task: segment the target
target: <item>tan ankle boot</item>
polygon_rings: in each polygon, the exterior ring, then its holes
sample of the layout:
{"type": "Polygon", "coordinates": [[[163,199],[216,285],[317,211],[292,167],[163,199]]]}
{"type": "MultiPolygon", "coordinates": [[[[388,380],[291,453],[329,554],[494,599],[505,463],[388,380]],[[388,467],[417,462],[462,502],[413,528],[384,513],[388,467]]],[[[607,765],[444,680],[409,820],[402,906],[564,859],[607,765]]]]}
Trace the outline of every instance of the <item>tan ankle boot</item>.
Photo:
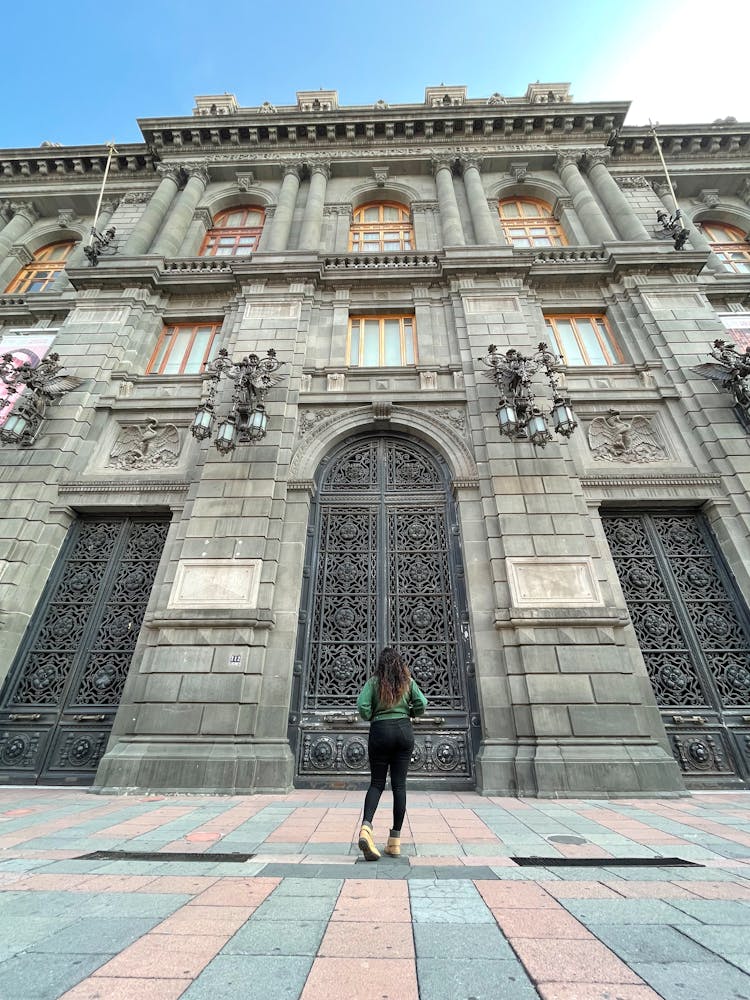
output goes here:
{"type": "Polygon", "coordinates": [[[385,846],[384,850],[387,855],[394,857],[400,857],[400,835],[397,836],[389,835],[386,846],[385,846]]]}
{"type": "Polygon", "coordinates": [[[364,856],[367,861],[376,861],[380,858],[380,854],[374,843],[372,827],[369,824],[363,823],[360,830],[358,844],[359,849],[363,852],[364,856]]]}

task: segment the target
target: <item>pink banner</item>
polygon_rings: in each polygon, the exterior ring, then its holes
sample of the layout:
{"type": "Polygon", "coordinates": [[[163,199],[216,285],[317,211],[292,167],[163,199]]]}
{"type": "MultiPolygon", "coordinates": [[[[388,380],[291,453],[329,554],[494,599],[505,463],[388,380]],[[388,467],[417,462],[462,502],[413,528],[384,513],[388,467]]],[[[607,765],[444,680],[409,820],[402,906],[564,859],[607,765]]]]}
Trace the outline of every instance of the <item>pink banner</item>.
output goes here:
{"type": "MultiPolygon", "coordinates": [[[[20,367],[23,363],[28,362],[35,368],[48,352],[55,338],[55,334],[29,333],[30,334],[5,335],[0,337],[0,359],[6,354],[11,354],[16,367],[20,367]]],[[[21,390],[11,394],[4,382],[0,379],[0,427],[4,424],[21,394],[21,390]],[[11,401],[7,405],[3,405],[5,400],[10,396],[11,401]]]]}

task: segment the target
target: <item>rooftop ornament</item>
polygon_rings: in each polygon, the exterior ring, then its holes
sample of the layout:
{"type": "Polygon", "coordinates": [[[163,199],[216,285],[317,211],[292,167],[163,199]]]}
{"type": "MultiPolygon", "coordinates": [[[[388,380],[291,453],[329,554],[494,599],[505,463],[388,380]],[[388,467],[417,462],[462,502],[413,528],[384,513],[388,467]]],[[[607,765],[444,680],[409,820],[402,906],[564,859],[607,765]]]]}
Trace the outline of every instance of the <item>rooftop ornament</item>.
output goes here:
{"type": "Polygon", "coordinates": [[[501,434],[514,440],[527,440],[540,447],[544,447],[552,438],[550,422],[555,432],[566,438],[570,437],[578,425],[569,398],[561,392],[559,384],[559,368],[562,360],[550,351],[548,345],[542,342],[538,346],[537,353],[528,358],[513,348],[501,354],[495,345],[490,345],[487,354],[479,359],[488,369],[486,376],[497,388],[500,394],[497,416],[501,434]],[[532,386],[533,377],[540,370],[544,372],[553,395],[553,400],[549,413],[545,414],[537,402],[532,386]]]}
{"type": "Polygon", "coordinates": [[[664,209],[657,211],[657,218],[660,228],[655,230],[655,236],[660,239],[672,239],[676,250],[682,250],[689,236],[689,230],[685,227],[677,201],[676,195],[669,175],[659,139],[654,125],[652,123],[649,131],[652,137],[663,168],[666,180],[674,206],[674,213],[671,217],[664,209]]]}
{"type": "Polygon", "coordinates": [[[91,266],[96,266],[101,255],[108,249],[114,250],[112,243],[116,234],[115,227],[110,226],[101,234],[97,228],[104,191],[113,156],[117,151],[113,143],[109,142],[107,146],[109,150],[98,200],[94,217],[94,223],[91,229],[89,239],[84,248],[84,252],[91,266]]]}
{"type": "Polygon", "coordinates": [[[0,417],[2,410],[12,406],[0,429],[0,442],[4,445],[28,446],[33,444],[44,418],[47,404],[57,400],[66,393],[78,387],[83,380],[72,374],[60,374],[62,370],[57,352],[50,354],[35,366],[26,361],[18,367],[11,353],[5,353],[0,364],[0,378],[7,388],[7,397],[0,401],[0,417]]]}
{"type": "Polygon", "coordinates": [[[714,343],[709,355],[716,360],[692,367],[691,371],[718,384],[720,388],[732,394],[737,414],[746,430],[750,431],[750,346],[746,347],[744,353],[739,353],[734,344],[718,339],[714,343]]]}
{"type": "Polygon", "coordinates": [[[263,402],[269,390],[280,382],[285,376],[276,374],[284,362],[279,361],[274,350],[270,348],[264,358],[252,353],[236,363],[231,360],[226,349],[222,348],[215,359],[206,365],[206,377],[209,381],[207,397],[198,407],[190,431],[199,442],[212,437],[216,416],[215,411],[217,394],[222,377],[229,378],[234,384],[229,414],[219,422],[215,443],[217,449],[222,455],[230,454],[238,444],[251,444],[261,440],[267,433],[269,419],[263,402]]]}

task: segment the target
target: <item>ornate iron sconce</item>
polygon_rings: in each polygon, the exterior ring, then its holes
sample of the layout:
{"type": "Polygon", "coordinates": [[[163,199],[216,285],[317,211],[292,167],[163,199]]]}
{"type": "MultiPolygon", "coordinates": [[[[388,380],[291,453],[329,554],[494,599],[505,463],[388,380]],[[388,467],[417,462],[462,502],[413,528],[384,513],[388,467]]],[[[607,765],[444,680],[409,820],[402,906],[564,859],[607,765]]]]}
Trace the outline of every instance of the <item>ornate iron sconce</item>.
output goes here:
{"type": "Polygon", "coordinates": [[[543,448],[552,438],[549,421],[557,433],[567,438],[571,436],[577,426],[570,399],[560,391],[558,370],[562,360],[550,351],[548,345],[542,342],[538,346],[538,352],[530,357],[524,356],[514,349],[509,349],[504,355],[499,353],[495,345],[489,345],[488,354],[480,359],[488,368],[487,377],[497,388],[500,394],[497,416],[501,434],[515,440],[527,440],[543,448]],[[542,369],[553,392],[553,403],[547,416],[537,404],[532,387],[533,376],[542,369]]]}
{"type": "Polygon", "coordinates": [[[268,391],[280,382],[284,376],[276,374],[284,362],[277,360],[275,350],[269,349],[266,356],[262,358],[255,354],[244,357],[239,363],[229,360],[227,349],[222,348],[215,359],[206,365],[206,376],[210,381],[206,400],[198,406],[190,431],[199,442],[211,437],[216,416],[215,411],[216,396],[221,378],[225,376],[234,382],[230,412],[219,424],[214,445],[221,454],[230,454],[238,444],[250,444],[260,440],[267,434],[268,418],[264,405],[264,400],[268,391]]]}
{"type": "Polygon", "coordinates": [[[691,371],[718,384],[723,389],[733,394],[736,411],[745,429],[750,431],[750,346],[745,348],[744,353],[739,353],[734,344],[718,339],[713,342],[713,348],[708,354],[716,360],[692,367],[691,371]]]}
{"type": "Polygon", "coordinates": [[[661,227],[653,232],[657,239],[672,239],[675,250],[682,250],[689,236],[689,230],[685,227],[680,210],[677,204],[676,194],[669,174],[655,126],[651,124],[650,132],[664,171],[666,181],[674,206],[674,213],[671,217],[665,210],[657,210],[657,220],[661,227]]]}
{"type": "Polygon", "coordinates": [[[0,429],[0,444],[27,446],[33,444],[45,415],[47,403],[55,401],[68,392],[78,387],[84,381],[73,374],[61,375],[62,367],[57,353],[50,354],[35,366],[26,361],[18,367],[15,363],[12,354],[7,353],[2,356],[0,367],[0,379],[8,389],[8,397],[0,402],[0,410],[14,405],[0,429]]]}
{"type": "Polygon", "coordinates": [[[113,157],[117,152],[113,142],[107,143],[108,155],[101,187],[94,217],[94,223],[90,231],[88,243],[83,248],[91,266],[96,266],[102,253],[109,248],[114,252],[115,248],[112,244],[116,234],[115,226],[108,227],[103,234],[97,228],[104,191],[113,157]]]}

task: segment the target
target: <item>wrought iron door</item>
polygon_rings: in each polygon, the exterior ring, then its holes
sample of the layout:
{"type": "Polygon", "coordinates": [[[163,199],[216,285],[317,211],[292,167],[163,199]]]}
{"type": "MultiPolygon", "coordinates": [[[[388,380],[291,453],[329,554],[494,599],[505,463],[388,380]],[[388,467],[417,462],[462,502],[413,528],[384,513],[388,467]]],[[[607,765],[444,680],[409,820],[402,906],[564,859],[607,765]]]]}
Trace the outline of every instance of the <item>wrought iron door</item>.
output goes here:
{"type": "Polygon", "coordinates": [[[702,517],[690,513],[638,514],[604,514],[603,524],[674,755],[690,787],[717,787],[750,782],[750,617],[702,517]]]}
{"type": "Polygon", "coordinates": [[[80,519],[74,524],[5,685],[0,702],[0,782],[89,785],[104,752],[121,695],[167,533],[168,518],[153,516],[148,518],[80,519]]]}
{"type": "Polygon", "coordinates": [[[383,435],[351,442],[323,464],[318,479],[318,494],[311,517],[305,587],[298,639],[290,739],[296,754],[298,783],[325,786],[353,784],[368,775],[367,724],[360,721],[355,708],[357,695],[374,668],[379,650],[393,644],[404,654],[429,703],[428,713],[416,726],[416,742],[410,774],[426,783],[472,788],[474,781],[474,753],[479,739],[462,563],[455,508],[449,493],[447,469],[428,449],[410,440],[383,435]]]}

